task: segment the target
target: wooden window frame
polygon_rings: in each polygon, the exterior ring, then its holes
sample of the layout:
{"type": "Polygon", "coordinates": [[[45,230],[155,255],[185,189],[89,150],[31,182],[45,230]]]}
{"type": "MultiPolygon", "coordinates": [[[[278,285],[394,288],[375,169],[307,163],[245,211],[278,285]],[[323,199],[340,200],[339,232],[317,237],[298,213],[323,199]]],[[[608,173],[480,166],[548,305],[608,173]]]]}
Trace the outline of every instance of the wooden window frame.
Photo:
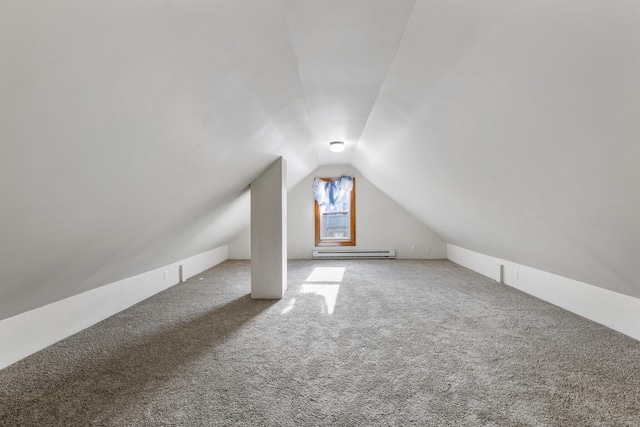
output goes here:
{"type": "MultiPolygon", "coordinates": [[[[320,211],[318,203],[314,199],[315,209],[315,247],[328,247],[351,246],[356,246],[356,206],[355,202],[356,184],[356,180],[354,176],[353,181],[353,186],[349,196],[351,197],[350,204],[350,239],[342,239],[320,240],[320,211]]],[[[338,180],[340,178],[318,178],[322,180],[330,182],[338,180]]]]}

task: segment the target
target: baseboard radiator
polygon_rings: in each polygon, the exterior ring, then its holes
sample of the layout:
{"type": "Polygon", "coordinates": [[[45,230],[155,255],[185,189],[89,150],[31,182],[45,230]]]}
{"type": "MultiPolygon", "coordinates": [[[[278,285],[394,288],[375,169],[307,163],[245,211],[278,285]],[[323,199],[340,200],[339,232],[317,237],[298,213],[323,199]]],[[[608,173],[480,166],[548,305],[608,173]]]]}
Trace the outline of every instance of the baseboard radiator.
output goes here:
{"type": "Polygon", "coordinates": [[[354,249],[349,249],[345,250],[313,250],[312,255],[313,259],[396,259],[396,253],[395,249],[370,249],[372,250],[364,249],[360,250],[354,249]]]}

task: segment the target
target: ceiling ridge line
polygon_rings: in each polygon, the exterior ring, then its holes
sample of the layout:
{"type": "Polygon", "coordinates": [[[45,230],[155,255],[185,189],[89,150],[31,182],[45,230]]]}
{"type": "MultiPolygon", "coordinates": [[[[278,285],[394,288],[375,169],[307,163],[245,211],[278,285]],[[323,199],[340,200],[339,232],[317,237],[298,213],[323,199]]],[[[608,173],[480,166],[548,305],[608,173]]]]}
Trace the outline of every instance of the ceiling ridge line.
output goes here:
{"type": "Polygon", "coordinates": [[[375,98],[372,104],[368,115],[359,137],[356,142],[353,151],[354,155],[357,147],[361,140],[365,130],[367,127],[371,117],[374,108],[378,101],[380,94],[385,83],[388,77],[390,70],[394,64],[397,52],[404,39],[406,31],[414,11],[416,3],[416,0],[414,0],[402,33],[399,38],[390,61],[375,98]]]}
{"type": "MultiPolygon", "coordinates": [[[[315,135],[312,128],[312,124],[307,97],[307,93],[301,75],[299,56],[298,50],[294,42],[292,25],[291,25],[289,17],[290,14],[285,1],[283,1],[284,18],[287,29],[287,36],[289,43],[296,65],[296,74],[298,75],[298,79],[302,92],[304,105],[306,113],[309,132],[311,136],[315,135]]],[[[316,156],[317,164],[320,165],[320,157],[318,152],[315,148],[315,140],[311,141],[314,145],[314,151],[316,156]]]]}

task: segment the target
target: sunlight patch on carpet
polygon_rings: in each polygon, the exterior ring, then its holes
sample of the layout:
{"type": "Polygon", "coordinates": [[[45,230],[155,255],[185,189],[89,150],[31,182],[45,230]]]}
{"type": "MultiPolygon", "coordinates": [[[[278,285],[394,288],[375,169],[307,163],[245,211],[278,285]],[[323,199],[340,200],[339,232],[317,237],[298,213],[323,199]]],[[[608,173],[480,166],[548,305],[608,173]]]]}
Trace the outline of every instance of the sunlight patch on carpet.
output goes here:
{"type": "Polygon", "coordinates": [[[282,310],[281,314],[286,314],[292,310],[295,305],[296,299],[294,298],[292,298],[289,302],[287,306],[282,310]]]}
{"type": "Polygon", "coordinates": [[[301,293],[305,294],[312,293],[310,294],[318,295],[324,297],[325,302],[327,309],[327,314],[333,314],[340,286],[339,284],[312,284],[306,283],[302,285],[301,293]]]}
{"type": "Polygon", "coordinates": [[[342,282],[345,270],[345,267],[316,267],[312,272],[307,278],[304,282],[342,282]]]}

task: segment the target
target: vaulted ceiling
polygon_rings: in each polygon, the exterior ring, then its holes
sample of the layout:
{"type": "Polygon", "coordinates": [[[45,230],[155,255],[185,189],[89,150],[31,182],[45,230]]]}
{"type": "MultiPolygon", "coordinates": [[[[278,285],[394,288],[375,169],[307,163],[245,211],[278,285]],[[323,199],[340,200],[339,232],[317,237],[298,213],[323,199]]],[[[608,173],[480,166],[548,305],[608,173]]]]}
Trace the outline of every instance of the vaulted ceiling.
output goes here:
{"type": "Polygon", "coordinates": [[[225,244],[249,223],[247,185],[280,155],[288,159],[290,187],[320,165],[346,163],[357,167],[365,177],[451,243],[640,298],[636,267],[640,244],[640,4],[634,0],[434,1],[330,0],[102,1],[59,0],[53,2],[10,0],[0,4],[0,266],[0,319],[225,244]],[[338,155],[327,150],[329,140],[345,140],[348,149],[338,155]]]}

